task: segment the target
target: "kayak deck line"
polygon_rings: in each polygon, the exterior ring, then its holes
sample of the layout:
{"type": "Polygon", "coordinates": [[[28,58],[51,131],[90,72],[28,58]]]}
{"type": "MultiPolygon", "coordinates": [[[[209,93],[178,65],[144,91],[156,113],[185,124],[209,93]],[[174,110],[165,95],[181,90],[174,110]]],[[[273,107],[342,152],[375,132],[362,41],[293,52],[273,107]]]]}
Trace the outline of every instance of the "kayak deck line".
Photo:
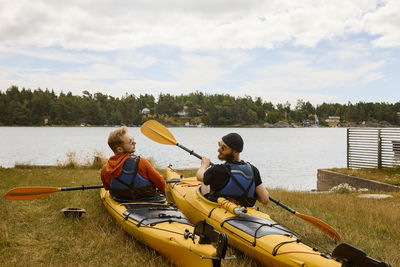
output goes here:
{"type": "MultiPolygon", "coordinates": [[[[253,242],[249,241],[252,245],[253,247],[256,246],[256,242],[257,238],[259,238],[263,236],[273,234],[277,234],[286,235],[290,237],[294,237],[295,235],[293,233],[286,229],[282,227],[278,227],[276,226],[281,226],[277,223],[273,223],[270,221],[271,223],[266,223],[255,220],[248,220],[254,218],[251,218],[231,217],[226,219],[221,223],[221,227],[227,229],[229,228],[224,227],[225,222],[226,223],[233,227],[246,233],[254,238],[253,242]],[[251,229],[250,226],[247,230],[242,228],[243,224],[235,224],[235,222],[247,222],[261,225],[259,227],[255,229],[254,234],[250,233],[251,229]],[[270,229],[271,232],[265,233],[265,232],[258,235],[257,235],[260,230],[263,227],[269,227],[274,229],[270,229]],[[277,231],[272,231],[275,230],[277,231]]],[[[259,219],[261,220],[263,219],[255,217],[254,219],[259,219]]],[[[297,238],[297,240],[301,240],[299,239],[297,238]]]]}

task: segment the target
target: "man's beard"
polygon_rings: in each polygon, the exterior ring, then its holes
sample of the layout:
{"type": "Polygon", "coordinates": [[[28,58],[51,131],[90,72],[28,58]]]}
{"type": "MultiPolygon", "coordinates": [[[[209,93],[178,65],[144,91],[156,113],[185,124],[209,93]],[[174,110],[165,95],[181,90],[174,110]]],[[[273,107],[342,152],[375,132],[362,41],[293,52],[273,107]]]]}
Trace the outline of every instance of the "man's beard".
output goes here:
{"type": "Polygon", "coordinates": [[[218,157],[219,160],[224,160],[228,162],[232,162],[234,159],[234,154],[232,153],[224,155],[223,154],[219,154],[218,157]]]}

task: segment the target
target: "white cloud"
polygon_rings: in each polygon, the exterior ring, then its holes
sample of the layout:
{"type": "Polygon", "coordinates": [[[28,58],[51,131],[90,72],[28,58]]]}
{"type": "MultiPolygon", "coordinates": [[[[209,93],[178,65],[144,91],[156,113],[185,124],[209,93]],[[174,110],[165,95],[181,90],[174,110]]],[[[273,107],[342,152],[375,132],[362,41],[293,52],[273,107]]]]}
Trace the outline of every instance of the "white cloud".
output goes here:
{"type": "Polygon", "coordinates": [[[94,65],[80,71],[72,72],[53,73],[47,69],[27,69],[5,68],[0,68],[0,88],[5,89],[13,85],[32,89],[43,88],[54,89],[55,93],[71,91],[73,94],[80,95],[84,89],[90,92],[99,92],[118,97],[125,95],[125,93],[138,95],[149,93],[157,95],[165,88],[173,88],[173,84],[167,82],[139,79],[130,75],[129,73],[117,68],[104,65],[94,65]],[[109,81],[106,79],[112,79],[109,81]]]}
{"type": "Polygon", "coordinates": [[[101,64],[94,64],[85,69],[79,70],[81,71],[71,73],[71,72],[60,73],[60,78],[67,80],[82,80],[95,81],[110,80],[108,79],[115,80],[126,79],[130,77],[130,73],[123,70],[117,67],[101,64]]]}
{"type": "Polygon", "coordinates": [[[221,63],[218,58],[213,57],[209,56],[205,56],[190,54],[182,54],[182,63],[177,66],[172,66],[171,73],[175,76],[175,80],[179,81],[179,88],[185,87],[183,88],[200,89],[206,87],[209,83],[220,79],[227,72],[220,67],[221,63]]]}
{"type": "Polygon", "coordinates": [[[400,1],[396,0],[391,1],[384,1],[385,5],[374,12],[369,13],[364,16],[361,22],[365,31],[372,35],[377,35],[378,37],[372,42],[375,47],[400,47],[400,1]]]}
{"type": "Polygon", "coordinates": [[[50,48],[44,49],[33,47],[15,47],[5,46],[0,44],[0,55],[6,56],[10,56],[15,55],[28,57],[34,59],[38,59],[54,61],[64,63],[78,63],[83,64],[96,62],[98,63],[106,61],[103,56],[91,55],[87,53],[71,51],[69,52],[65,51],[61,51],[58,49],[50,48]]]}
{"type": "Polygon", "coordinates": [[[324,102],[334,102],[339,96],[335,95],[315,93],[307,93],[291,92],[275,90],[250,89],[249,90],[245,89],[247,93],[253,95],[260,96],[264,101],[271,102],[274,104],[282,104],[288,102],[290,103],[292,108],[294,108],[297,102],[297,100],[301,99],[305,101],[309,101],[311,104],[315,105],[320,104],[324,102]]]}
{"type": "Polygon", "coordinates": [[[380,47],[399,46],[399,31],[400,9],[398,0],[386,1],[383,5],[377,0],[329,1],[241,1],[237,0],[203,1],[192,0],[180,1],[38,1],[7,1],[2,4],[0,14],[0,42],[12,46],[61,46],[67,49],[113,50],[133,48],[161,44],[189,49],[241,48],[250,49],[258,47],[271,48],[282,43],[292,42],[296,45],[313,47],[321,41],[343,36],[350,32],[367,32],[376,36],[373,44],[380,47]]]}
{"type": "Polygon", "coordinates": [[[245,87],[254,87],[256,85],[261,88],[270,89],[278,89],[294,91],[309,91],[317,89],[322,89],[334,86],[350,86],[357,82],[363,82],[367,81],[364,77],[372,77],[379,78],[383,76],[379,73],[379,69],[383,66],[384,62],[373,62],[368,65],[360,66],[357,68],[348,70],[344,69],[328,69],[314,68],[309,62],[303,61],[288,62],[290,63],[281,64],[265,70],[262,74],[263,78],[260,80],[255,82],[255,85],[250,84],[245,87]]]}
{"type": "Polygon", "coordinates": [[[129,51],[125,50],[113,57],[113,63],[119,66],[124,67],[133,67],[137,68],[142,69],[149,67],[155,64],[159,61],[156,57],[152,55],[148,55],[136,52],[137,51],[129,51]]]}
{"type": "Polygon", "coordinates": [[[291,52],[283,54],[285,58],[278,63],[269,64],[257,70],[258,78],[246,82],[240,86],[242,91],[252,95],[263,96],[273,102],[283,103],[287,100],[293,104],[299,99],[307,100],[313,103],[320,103],[324,101],[331,101],[339,97],[326,92],[330,92],[332,88],[340,89],[345,88],[362,87],[370,83],[384,78],[383,69],[386,63],[383,59],[377,60],[369,60],[363,57],[371,52],[359,46],[349,46],[349,49],[340,49],[336,51],[331,50],[326,54],[307,54],[291,52]]]}
{"type": "MultiPolygon", "coordinates": [[[[216,88],[215,83],[218,81],[224,81],[229,76],[231,72],[241,67],[245,64],[251,61],[254,57],[242,51],[238,51],[233,51],[228,52],[220,51],[206,54],[188,53],[184,53],[180,55],[180,60],[170,63],[169,71],[175,82],[173,86],[177,89],[203,90],[207,88],[213,88],[215,91],[221,88],[216,88]]],[[[174,88],[165,88],[169,90],[174,88]]]]}

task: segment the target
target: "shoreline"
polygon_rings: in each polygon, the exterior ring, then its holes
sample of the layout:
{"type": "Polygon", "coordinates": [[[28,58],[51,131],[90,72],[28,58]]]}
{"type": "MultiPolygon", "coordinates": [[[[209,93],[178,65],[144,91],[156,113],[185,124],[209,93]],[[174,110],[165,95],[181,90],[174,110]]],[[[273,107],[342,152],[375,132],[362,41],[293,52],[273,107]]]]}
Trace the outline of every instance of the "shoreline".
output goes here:
{"type": "MultiPolygon", "coordinates": [[[[198,126],[194,125],[186,126],[183,124],[178,125],[165,123],[164,126],[172,128],[272,128],[270,129],[277,128],[308,128],[306,129],[313,128],[400,128],[400,126],[396,125],[378,124],[372,123],[374,124],[368,124],[364,125],[354,124],[345,125],[332,127],[328,126],[305,126],[287,123],[288,124],[283,124],[253,125],[226,125],[204,126],[198,126]]],[[[84,126],[78,125],[0,125],[0,128],[23,127],[35,128],[44,127],[42,128],[49,127],[56,127],[75,128],[79,127],[80,128],[91,127],[89,128],[101,127],[105,127],[114,128],[124,126],[135,128],[136,127],[141,127],[141,125],[126,125],[123,124],[119,125],[88,125],[84,126]]]]}

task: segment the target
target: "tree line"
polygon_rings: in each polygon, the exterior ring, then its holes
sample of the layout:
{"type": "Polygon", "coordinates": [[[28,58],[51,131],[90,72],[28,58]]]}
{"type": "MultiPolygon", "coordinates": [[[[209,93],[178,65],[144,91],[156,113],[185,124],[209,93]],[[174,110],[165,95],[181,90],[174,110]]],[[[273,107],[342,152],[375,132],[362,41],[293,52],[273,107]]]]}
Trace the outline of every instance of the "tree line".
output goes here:
{"type": "Polygon", "coordinates": [[[330,116],[340,116],[341,122],[349,122],[360,123],[364,121],[386,121],[393,125],[399,125],[400,102],[394,103],[369,103],[363,102],[342,104],[334,103],[325,103],[314,106],[309,102],[299,99],[293,108],[289,102],[275,105],[258,97],[236,97],[226,94],[206,94],[199,92],[182,95],[161,94],[156,98],[150,94],[139,95],[127,94],[120,98],[98,93],[91,94],[87,91],[82,91],[82,96],[74,95],[70,92],[57,95],[54,91],[38,89],[33,90],[12,86],[4,92],[0,92],[0,125],[38,126],[47,123],[51,125],[79,125],[83,123],[93,125],[139,125],[150,118],[166,121],[179,117],[193,124],[203,123],[210,126],[253,125],[268,123],[276,123],[280,121],[299,123],[318,118],[321,125],[330,116]]]}

